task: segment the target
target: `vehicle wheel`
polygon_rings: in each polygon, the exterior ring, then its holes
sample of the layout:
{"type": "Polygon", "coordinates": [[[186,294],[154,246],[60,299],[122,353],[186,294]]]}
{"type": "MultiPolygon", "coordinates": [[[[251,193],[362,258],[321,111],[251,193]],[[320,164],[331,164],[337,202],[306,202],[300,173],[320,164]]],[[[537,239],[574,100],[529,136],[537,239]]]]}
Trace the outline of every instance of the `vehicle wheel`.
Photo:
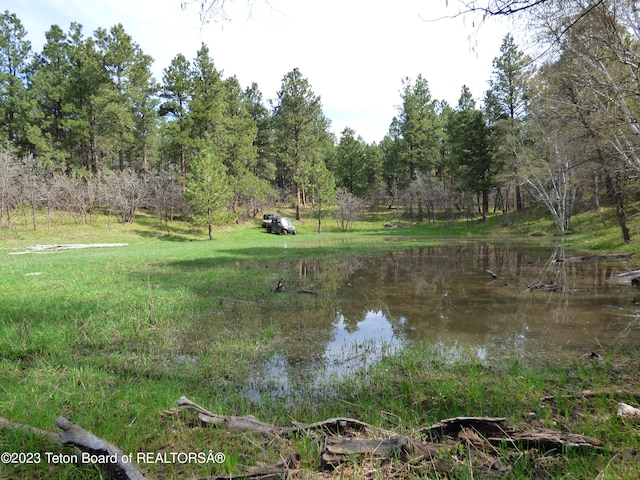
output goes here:
{"type": "Polygon", "coordinates": [[[267,227],[267,233],[271,233],[271,227],[267,227]]]}
{"type": "Polygon", "coordinates": [[[282,235],[287,235],[288,231],[285,229],[284,228],[281,232],[282,235]]]}

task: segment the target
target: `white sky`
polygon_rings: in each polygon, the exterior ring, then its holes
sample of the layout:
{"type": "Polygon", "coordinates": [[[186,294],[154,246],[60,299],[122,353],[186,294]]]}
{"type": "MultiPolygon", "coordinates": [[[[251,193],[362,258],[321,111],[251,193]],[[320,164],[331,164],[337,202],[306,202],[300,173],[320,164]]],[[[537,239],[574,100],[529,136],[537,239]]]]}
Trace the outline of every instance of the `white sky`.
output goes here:
{"type": "Polygon", "coordinates": [[[181,9],[182,0],[4,0],[1,9],[17,15],[25,27],[34,50],[40,52],[45,32],[55,23],[67,32],[72,21],[82,24],[85,37],[91,36],[98,27],[108,28],[120,22],[144,52],[155,59],[154,75],[161,82],[162,72],[176,54],[182,53],[191,61],[203,42],[207,44],[217,68],[223,71],[225,77],[236,75],[243,88],[257,82],[265,100],[274,99],[285,74],[297,67],[309,81],[315,94],[320,95],[326,116],[332,121],[332,128],[338,139],[344,127],[349,126],[367,142],[380,141],[387,132],[400,100],[401,78],[408,76],[414,80],[419,73],[428,81],[433,97],[456,105],[462,85],[467,84],[477,99],[481,99],[491,75],[493,58],[499,55],[499,46],[509,26],[491,18],[478,29],[473,27],[471,18],[444,19],[433,22],[424,21],[458,13],[457,0],[299,0],[257,0],[250,11],[246,0],[227,1],[230,23],[212,23],[201,27],[196,3],[181,9]]]}

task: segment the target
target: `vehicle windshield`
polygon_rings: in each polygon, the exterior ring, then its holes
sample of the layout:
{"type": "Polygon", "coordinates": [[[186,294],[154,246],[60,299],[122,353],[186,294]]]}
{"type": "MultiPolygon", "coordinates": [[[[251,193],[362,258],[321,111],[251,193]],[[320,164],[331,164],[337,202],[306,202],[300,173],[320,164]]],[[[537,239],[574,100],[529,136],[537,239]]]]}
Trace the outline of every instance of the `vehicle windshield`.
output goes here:
{"type": "Polygon", "coordinates": [[[286,218],[282,218],[280,221],[280,222],[283,226],[288,227],[292,225],[290,220],[286,218]]]}

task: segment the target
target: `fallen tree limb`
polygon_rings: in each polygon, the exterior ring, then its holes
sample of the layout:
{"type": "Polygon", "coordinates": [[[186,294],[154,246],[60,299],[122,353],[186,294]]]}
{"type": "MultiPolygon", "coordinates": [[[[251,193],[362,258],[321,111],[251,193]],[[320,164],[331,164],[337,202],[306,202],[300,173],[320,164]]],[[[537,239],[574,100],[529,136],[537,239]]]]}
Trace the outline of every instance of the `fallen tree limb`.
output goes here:
{"type": "Polygon", "coordinates": [[[432,439],[440,440],[446,436],[451,437],[455,437],[462,430],[466,428],[471,428],[483,436],[488,436],[500,434],[510,430],[505,426],[506,418],[498,417],[454,417],[456,418],[445,419],[429,427],[424,427],[418,431],[423,436],[432,439]]]}
{"type": "Polygon", "coordinates": [[[617,411],[618,416],[624,419],[640,420],[640,409],[631,406],[622,402],[618,402],[617,411]]]}
{"type": "Polygon", "coordinates": [[[51,440],[57,443],[60,443],[60,439],[58,434],[52,432],[28,425],[23,424],[1,417],[0,418],[0,428],[4,428],[10,430],[18,430],[49,438],[51,440]]]}
{"type": "Polygon", "coordinates": [[[341,417],[333,418],[310,424],[302,424],[291,427],[279,427],[259,420],[253,416],[229,416],[219,415],[209,411],[183,395],[176,403],[178,407],[163,411],[166,414],[173,415],[181,411],[190,410],[197,412],[199,420],[204,424],[218,426],[224,426],[228,431],[243,432],[251,432],[260,434],[277,435],[287,438],[295,434],[314,431],[321,431],[334,434],[343,432],[347,430],[365,432],[373,432],[384,435],[396,435],[393,432],[376,427],[352,418],[341,417]]]}
{"type": "Polygon", "coordinates": [[[580,451],[585,450],[599,450],[604,446],[600,440],[589,437],[583,435],[544,429],[528,432],[513,432],[506,436],[494,437],[486,438],[492,445],[502,446],[506,445],[522,449],[528,449],[535,448],[545,452],[554,452],[561,453],[568,449],[576,450],[580,451]]]}
{"type": "Polygon", "coordinates": [[[117,447],[107,442],[61,416],[55,420],[56,425],[63,431],[59,434],[61,444],[70,444],[90,455],[88,457],[91,462],[96,464],[109,474],[113,478],[119,480],[147,480],[146,476],[139,468],[136,464],[131,462],[128,456],[124,461],[124,452],[117,447]]]}
{"type": "Polygon", "coordinates": [[[58,444],[75,448],[77,460],[81,463],[91,463],[98,467],[110,478],[117,480],[150,480],[128,456],[126,460],[121,460],[125,455],[119,448],[105,441],[61,416],[56,419],[55,424],[63,431],[59,433],[51,432],[0,417],[0,428],[23,431],[45,437],[58,444]]]}
{"type": "Polygon", "coordinates": [[[602,442],[596,439],[582,435],[544,429],[526,432],[519,432],[504,426],[506,418],[480,417],[458,417],[444,420],[432,426],[418,430],[421,434],[433,439],[441,439],[446,436],[455,437],[465,430],[471,429],[483,437],[490,443],[494,445],[505,445],[520,448],[537,448],[544,451],[554,451],[561,452],[566,448],[579,450],[588,449],[598,449],[602,448],[602,442]]]}

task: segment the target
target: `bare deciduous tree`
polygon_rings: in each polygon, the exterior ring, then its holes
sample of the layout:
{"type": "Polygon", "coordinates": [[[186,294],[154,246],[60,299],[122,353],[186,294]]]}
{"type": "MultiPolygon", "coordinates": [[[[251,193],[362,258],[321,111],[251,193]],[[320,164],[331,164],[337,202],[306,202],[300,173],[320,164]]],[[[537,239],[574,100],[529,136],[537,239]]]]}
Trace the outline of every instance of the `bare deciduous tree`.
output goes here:
{"type": "Polygon", "coordinates": [[[354,221],[358,219],[364,210],[364,201],[350,193],[349,191],[343,188],[339,188],[337,191],[336,201],[338,208],[336,212],[336,219],[339,223],[342,230],[347,230],[351,228],[354,221]]]}
{"type": "Polygon", "coordinates": [[[117,218],[124,223],[129,223],[133,222],[137,210],[148,200],[148,189],[144,179],[131,169],[124,169],[126,170],[116,172],[106,171],[101,174],[100,181],[100,197],[102,201],[109,210],[116,214],[117,218]]]}
{"type": "Polygon", "coordinates": [[[0,229],[3,224],[3,215],[6,214],[6,224],[9,229],[12,225],[11,219],[12,211],[19,202],[19,191],[18,178],[19,174],[18,169],[17,158],[14,151],[8,146],[0,147],[0,229]]]}

